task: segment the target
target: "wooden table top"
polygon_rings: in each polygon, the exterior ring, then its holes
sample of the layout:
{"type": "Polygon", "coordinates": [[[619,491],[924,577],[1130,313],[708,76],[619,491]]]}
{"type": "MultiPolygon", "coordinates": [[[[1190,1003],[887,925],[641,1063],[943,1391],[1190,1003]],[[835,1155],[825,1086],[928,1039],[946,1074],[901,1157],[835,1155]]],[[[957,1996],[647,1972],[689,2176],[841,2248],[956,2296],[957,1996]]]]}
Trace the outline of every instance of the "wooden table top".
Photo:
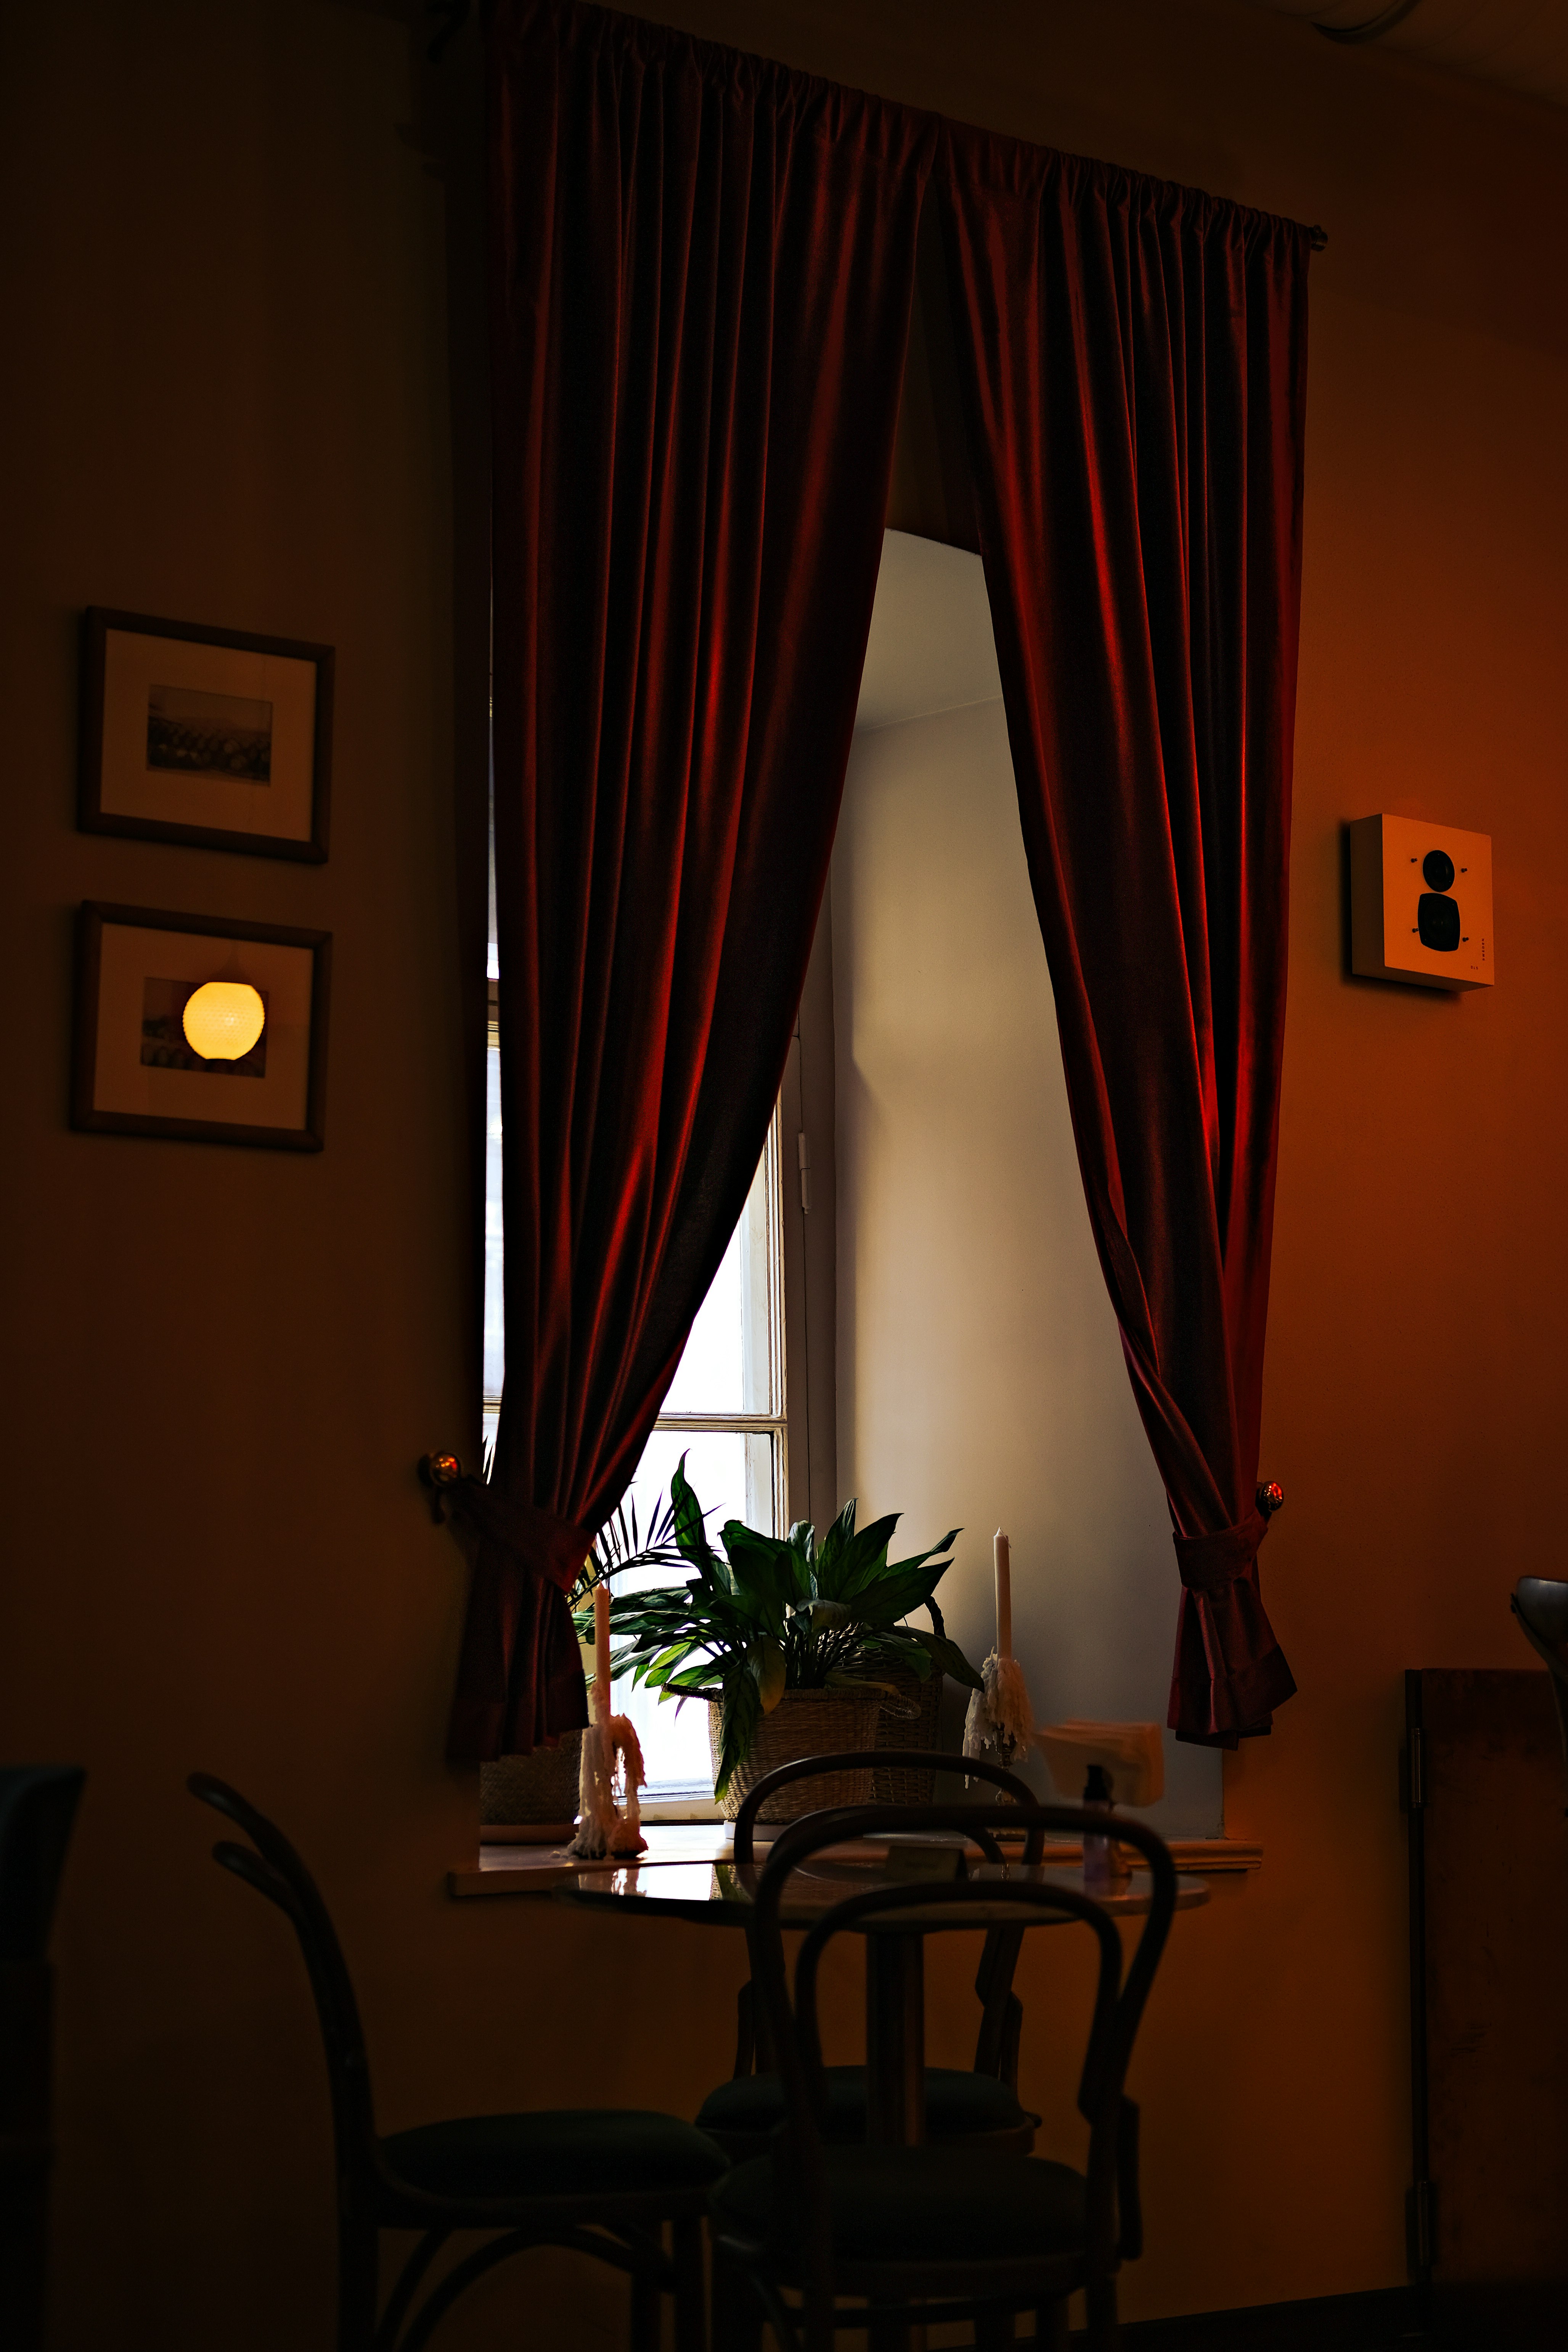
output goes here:
{"type": "MultiPolygon", "coordinates": [[[[688,1861],[579,1866],[557,1881],[550,1890],[561,1900],[588,1907],[685,1920],[716,1927],[744,1927],[752,1911],[760,1865],[694,1859],[688,1861]]],[[[930,1880],[933,1885],[954,1883],[959,1849],[902,1848],[877,1840],[823,1850],[792,1875],[780,1919],[787,1927],[809,1926],[834,1904],[870,1888],[930,1880]]],[[[1037,1908],[1008,1902],[1008,1888],[1030,1885],[1084,1894],[1082,1864],[990,1864],[972,1852],[963,1874],[970,1883],[995,1886],[995,1899],[966,1905],[963,1921],[978,1929],[999,1924],[1047,1923],[1037,1908]]],[[[1139,1916],[1149,1910],[1149,1874],[1140,1869],[1123,1890],[1093,1897],[1115,1916],[1139,1916]]],[[[911,1932],[951,1914],[926,1914],[917,1908],[864,1923],[866,1931],[911,1932]]],[[[1207,1903],[1209,1891],[1202,1878],[1183,1876],[1178,1882],[1177,1908],[1187,1909],[1207,1903]]]]}
{"type": "MultiPolygon", "coordinates": [[[[664,1863],[655,1867],[623,1862],[611,1870],[578,1870],[550,1889],[558,1900],[595,1910],[620,1910],[717,1927],[746,1927],[760,1871],[733,1863],[664,1863]]],[[[782,1927],[808,1927],[847,1895],[928,1877],[941,1885],[935,1872],[887,1867],[881,1855],[830,1849],[794,1874],[780,1916],[782,1927]]],[[[1033,1907],[1007,1902],[1005,1886],[1061,1886],[1084,1895],[1084,1866],[1045,1862],[1031,1870],[1021,1863],[971,1863],[966,1877],[997,1885],[995,1903],[968,1903],[963,1923],[976,1929],[1033,1921],[1040,1927],[1068,1922],[1069,1911],[1054,1923],[1033,1907]]],[[[1150,1907],[1150,1880],[1141,1869],[1122,1892],[1096,1895],[1096,1902],[1118,1916],[1139,1916],[1150,1907]]],[[[953,1916],[911,1910],[862,1923],[865,1933],[909,1933],[953,1916]]],[[[1191,1911],[1209,1899],[1204,1878],[1175,1881],[1175,1908],[1191,1911]]]]}

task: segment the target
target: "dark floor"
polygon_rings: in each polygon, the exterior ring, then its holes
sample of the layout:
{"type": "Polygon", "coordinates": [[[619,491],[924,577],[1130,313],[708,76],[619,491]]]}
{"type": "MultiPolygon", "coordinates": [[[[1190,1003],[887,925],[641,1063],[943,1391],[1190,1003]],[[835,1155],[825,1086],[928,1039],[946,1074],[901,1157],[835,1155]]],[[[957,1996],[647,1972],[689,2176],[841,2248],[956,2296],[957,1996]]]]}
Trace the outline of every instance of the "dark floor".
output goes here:
{"type": "Polygon", "coordinates": [[[1121,2333],[1124,2352],[1568,2352],[1568,2288],[1494,2289],[1426,2298],[1407,2288],[1161,2321],[1124,2324],[1121,2333]]]}

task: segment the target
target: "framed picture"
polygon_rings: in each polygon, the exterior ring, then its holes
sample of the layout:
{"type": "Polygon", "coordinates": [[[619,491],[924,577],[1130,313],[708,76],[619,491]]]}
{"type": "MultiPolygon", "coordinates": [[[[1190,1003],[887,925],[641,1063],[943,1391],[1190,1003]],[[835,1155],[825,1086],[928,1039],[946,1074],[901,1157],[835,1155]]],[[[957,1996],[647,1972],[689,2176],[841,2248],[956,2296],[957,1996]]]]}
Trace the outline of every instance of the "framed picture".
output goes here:
{"type": "Polygon", "coordinates": [[[313,1151],[323,1147],[331,945],[330,933],[89,901],[80,909],[70,1124],[78,1129],[313,1151]]]}
{"type": "Polygon", "coordinates": [[[327,858],[333,674],[332,647],[226,631],[94,607],[84,614],[79,824],[82,829],[317,863],[327,858]]]}

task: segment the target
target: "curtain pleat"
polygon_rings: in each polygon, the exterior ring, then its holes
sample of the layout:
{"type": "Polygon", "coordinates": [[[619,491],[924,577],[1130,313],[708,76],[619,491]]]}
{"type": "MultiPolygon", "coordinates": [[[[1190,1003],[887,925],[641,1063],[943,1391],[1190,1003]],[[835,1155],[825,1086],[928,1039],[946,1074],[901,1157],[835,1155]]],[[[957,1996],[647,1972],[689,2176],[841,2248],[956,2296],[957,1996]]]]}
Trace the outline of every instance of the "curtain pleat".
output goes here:
{"type": "Polygon", "coordinates": [[[751,1184],[782,1077],[828,865],[875,591],[912,293],[918,218],[936,137],[931,120],[775,66],[566,0],[500,0],[490,41],[490,246],[493,436],[493,749],[505,1246],[506,1371],[491,1477],[447,1490],[477,1552],[448,1745],[458,1759],[523,1750],[587,1720],[566,1595],[594,1534],[626,1490],[751,1184]]]}
{"type": "Polygon", "coordinates": [[[1169,1719],[1181,1738],[1218,1745],[1263,1730],[1295,1685],[1261,1601],[1257,1553],[1268,1523],[1256,1500],[1285,997],[1290,788],[1299,621],[1309,231],[1294,224],[1103,165],[947,124],[937,174],[985,565],[1029,869],[1053,982],[1076,1141],[1096,1240],[1143,1422],[1170,1497],[1182,1587],[1169,1719]]]}

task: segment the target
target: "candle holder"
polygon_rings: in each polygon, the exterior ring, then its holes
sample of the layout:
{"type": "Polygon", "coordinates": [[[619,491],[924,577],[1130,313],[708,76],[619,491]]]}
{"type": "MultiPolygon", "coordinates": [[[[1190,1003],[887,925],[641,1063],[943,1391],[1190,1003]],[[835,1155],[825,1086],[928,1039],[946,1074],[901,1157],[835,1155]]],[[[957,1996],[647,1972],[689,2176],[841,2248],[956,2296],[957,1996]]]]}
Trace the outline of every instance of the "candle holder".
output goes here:
{"type": "Polygon", "coordinates": [[[998,1527],[993,1541],[997,1640],[981,1670],[981,1686],[968,1703],[963,1745],[964,1756],[993,1759],[1007,1769],[1033,1737],[1034,1727],[1028,1692],[1021,1666],[1012,1654],[1011,1631],[1010,1542],[1005,1531],[998,1527]]]}

